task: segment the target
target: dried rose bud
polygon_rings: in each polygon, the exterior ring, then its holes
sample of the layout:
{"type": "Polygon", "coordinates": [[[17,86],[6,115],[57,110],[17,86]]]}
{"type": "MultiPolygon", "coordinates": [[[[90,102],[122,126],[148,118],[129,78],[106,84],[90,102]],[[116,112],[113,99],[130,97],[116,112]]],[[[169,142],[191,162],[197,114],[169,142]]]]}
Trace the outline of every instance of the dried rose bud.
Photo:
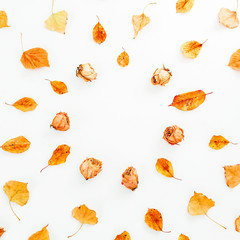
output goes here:
{"type": "Polygon", "coordinates": [[[134,167],[130,167],[126,169],[122,175],[122,184],[129,189],[134,190],[138,187],[138,175],[136,169],[134,167]]]}
{"type": "Polygon", "coordinates": [[[97,78],[97,74],[94,69],[91,65],[90,63],[85,63],[87,64],[80,64],[78,68],[77,66],[76,75],[77,77],[81,77],[82,78],[87,82],[94,80],[97,78]]]}
{"type": "Polygon", "coordinates": [[[165,86],[165,84],[167,84],[170,80],[172,76],[172,74],[170,70],[166,68],[165,67],[163,64],[163,68],[157,68],[153,74],[153,76],[151,80],[152,84],[154,85],[158,85],[165,86]]]}
{"type": "Polygon", "coordinates": [[[182,141],[182,140],[184,137],[183,130],[179,127],[176,125],[175,125],[171,127],[168,127],[165,129],[163,139],[167,141],[169,144],[173,145],[177,144],[182,141]]]}
{"type": "Polygon", "coordinates": [[[63,112],[59,112],[54,118],[52,122],[51,127],[55,128],[56,130],[63,131],[67,131],[70,127],[70,121],[68,116],[67,113],[63,112]]]}
{"type": "Polygon", "coordinates": [[[98,175],[98,174],[102,169],[102,162],[96,159],[92,158],[86,158],[88,159],[84,160],[80,166],[80,171],[82,175],[83,175],[86,180],[93,178],[98,175]]]}

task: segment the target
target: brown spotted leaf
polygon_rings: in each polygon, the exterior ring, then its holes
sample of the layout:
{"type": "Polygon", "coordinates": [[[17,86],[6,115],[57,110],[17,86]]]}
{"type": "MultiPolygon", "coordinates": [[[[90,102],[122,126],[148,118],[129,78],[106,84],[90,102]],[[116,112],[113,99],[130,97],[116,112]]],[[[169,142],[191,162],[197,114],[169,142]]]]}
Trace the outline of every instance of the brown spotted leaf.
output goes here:
{"type": "Polygon", "coordinates": [[[34,99],[28,97],[24,97],[13,104],[9,104],[5,103],[8,105],[10,105],[21,111],[26,112],[35,110],[36,106],[37,108],[37,104],[34,100],[34,99]]]}
{"type": "Polygon", "coordinates": [[[5,151],[12,153],[22,153],[28,150],[30,146],[31,143],[24,137],[22,136],[20,136],[9,140],[2,145],[1,148],[5,151]]]}
{"type": "Polygon", "coordinates": [[[98,22],[93,29],[93,38],[95,42],[99,44],[103,43],[106,39],[107,38],[107,34],[105,30],[101,24],[99,20],[98,22]]]}
{"type": "Polygon", "coordinates": [[[230,143],[229,141],[222,136],[221,135],[217,136],[214,135],[211,139],[209,143],[209,145],[212,149],[217,150],[221,149],[230,143]]]}

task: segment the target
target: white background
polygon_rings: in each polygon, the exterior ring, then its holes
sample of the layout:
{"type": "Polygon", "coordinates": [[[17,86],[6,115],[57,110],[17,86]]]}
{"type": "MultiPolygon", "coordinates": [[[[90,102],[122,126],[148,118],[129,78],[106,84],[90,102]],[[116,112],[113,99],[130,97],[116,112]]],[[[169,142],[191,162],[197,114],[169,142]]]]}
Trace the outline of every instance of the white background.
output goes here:
{"type": "Polygon", "coordinates": [[[51,0],[1,0],[1,7],[8,15],[10,28],[0,29],[0,79],[0,145],[12,138],[23,135],[32,142],[30,149],[22,154],[11,154],[0,150],[0,187],[10,180],[27,182],[30,193],[29,202],[23,207],[13,203],[13,208],[21,219],[20,223],[12,213],[8,204],[8,199],[4,192],[0,190],[0,226],[6,229],[3,240],[24,240],[47,224],[51,240],[62,240],[77,230],[80,223],[71,216],[72,208],[84,204],[96,211],[100,222],[94,226],[85,225],[74,239],[91,240],[95,239],[110,240],[125,230],[129,232],[133,240],[159,239],[174,240],[182,233],[188,235],[191,240],[237,240],[240,236],[234,229],[234,221],[240,214],[240,186],[233,189],[228,188],[225,182],[223,166],[239,163],[240,145],[229,145],[217,152],[207,146],[212,135],[222,135],[231,141],[240,143],[240,103],[239,99],[240,73],[227,67],[231,54],[240,47],[240,28],[231,30],[223,27],[218,22],[217,14],[222,6],[236,10],[236,0],[197,0],[191,11],[185,14],[176,14],[175,0],[157,0],[157,5],[149,6],[145,12],[151,19],[150,24],[140,32],[138,37],[133,41],[132,15],[141,14],[144,7],[150,1],[142,0],[55,0],[54,13],[64,9],[70,14],[65,35],[46,30],[43,22],[51,15],[51,0]],[[41,47],[47,50],[51,67],[34,70],[25,70],[20,61],[22,52],[19,32],[23,32],[23,44],[25,50],[35,47],[41,47]],[[201,192],[216,202],[215,207],[209,210],[209,215],[228,228],[226,231],[203,216],[190,216],[187,211],[188,202],[194,191],[201,192]],[[206,92],[213,92],[198,109],[188,112],[182,112],[172,107],[168,107],[175,95],[200,89],[206,92]],[[103,161],[103,170],[96,178],[86,181],[79,172],[79,166],[86,157],[93,157],[103,161]],[[61,144],[68,144],[72,148],[66,164],[50,167],[40,174],[40,169],[46,165],[54,149],[61,144]],[[148,227],[143,220],[148,208],[156,208],[163,214],[163,230],[172,230],[170,234],[156,232],[148,227]],[[162,138],[164,128],[176,124],[184,129],[185,139],[179,146],[168,145],[162,138]],[[132,164],[137,169],[139,176],[139,188],[133,192],[121,186],[121,173],[132,164]],[[206,41],[198,57],[194,60],[184,58],[180,50],[181,44],[189,40],[206,41]],[[170,82],[164,87],[152,85],[150,81],[153,72],[163,64],[172,70],[173,76],[170,82]],[[86,83],[74,75],[78,64],[90,62],[98,74],[97,80],[90,83],[86,83]],[[172,162],[175,172],[175,176],[184,179],[179,181],[161,176],[155,169],[156,160],[163,156],[172,162]],[[49,127],[55,115],[60,111],[68,112],[72,126],[68,132],[59,132],[49,127]],[[13,103],[23,97],[32,97],[39,104],[35,111],[24,113],[3,103],[13,103]],[[100,46],[92,40],[92,29],[97,22],[97,14],[108,35],[106,41],[100,46]],[[53,92],[48,82],[44,78],[63,81],[68,85],[69,93],[60,96],[53,92]],[[123,69],[117,65],[116,58],[122,51],[122,45],[130,55],[130,65],[123,69]]]}

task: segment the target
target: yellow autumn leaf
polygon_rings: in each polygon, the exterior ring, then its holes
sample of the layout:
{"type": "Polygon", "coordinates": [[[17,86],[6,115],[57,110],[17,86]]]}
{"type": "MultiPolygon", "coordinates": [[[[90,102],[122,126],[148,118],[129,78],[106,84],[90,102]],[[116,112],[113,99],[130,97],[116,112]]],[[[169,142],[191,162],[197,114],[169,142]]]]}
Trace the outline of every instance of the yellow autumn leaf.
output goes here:
{"type": "Polygon", "coordinates": [[[31,143],[24,137],[22,136],[20,136],[9,140],[6,142],[1,146],[2,150],[12,153],[22,153],[28,150],[30,146],[31,143]]]}
{"type": "Polygon", "coordinates": [[[99,19],[97,15],[98,21],[98,23],[94,26],[93,31],[93,39],[96,43],[100,44],[103,43],[106,39],[107,38],[107,34],[104,28],[101,24],[99,19]]]}
{"type": "Polygon", "coordinates": [[[232,11],[226,8],[221,8],[218,15],[219,22],[226,27],[231,29],[235,28],[239,26],[239,20],[237,16],[237,12],[236,11],[232,11]]]}
{"type": "Polygon", "coordinates": [[[234,70],[238,70],[239,72],[240,68],[240,49],[237,50],[237,51],[232,54],[228,65],[230,67],[234,70]]]}
{"type": "Polygon", "coordinates": [[[178,239],[179,240],[190,240],[189,237],[183,234],[181,234],[178,239]]]}
{"type": "Polygon", "coordinates": [[[47,229],[48,225],[44,227],[43,226],[42,230],[39,231],[35,233],[28,238],[28,240],[47,240],[51,239],[49,237],[49,233],[47,229]]]}
{"type": "Polygon", "coordinates": [[[214,135],[211,139],[209,143],[209,145],[212,149],[217,150],[221,149],[230,143],[227,139],[220,135],[218,136],[214,135]]]}
{"type": "Polygon", "coordinates": [[[116,236],[115,240],[131,240],[130,234],[126,231],[125,231],[119,235],[116,236]]]}
{"type": "Polygon", "coordinates": [[[235,230],[238,232],[240,232],[240,215],[235,221],[235,230]]]}
{"type": "Polygon", "coordinates": [[[200,52],[200,49],[201,51],[203,45],[206,41],[203,43],[202,44],[196,41],[189,41],[182,44],[181,49],[184,56],[188,58],[192,58],[193,59],[197,57],[200,52]]]}
{"type": "Polygon", "coordinates": [[[229,188],[233,188],[240,184],[240,164],[236,164],[236,165],[229,166],[225,166],[224,168],[225,172],[225,177],[227,185],[229,188]]]}
{"type": "Polygon", "coordinates": [[[128,66],[129,62],[129,56],[127,52],[123,49],[124,51],[120,54],[119,55],[117,59],[117,61],[119,65],[119,66],[124,67],[128,66]]]}
{"type": "Polygon", "coordinates": [[[7,16],[6,12],[4,11],[0,11],[0,28],[9,27],[7,24],[8,19],[7,16]]]}
{"type": "Polygon", "coordinates": [[[23,111],[24,112],[33,111],[37,107],[37,103],[34,100],[34,99],[28,97],[24,97],[13,104],[12,105],[7,103],[6,104],[14,107],[19,110],[23,111]]]}
{"type": "Polygon", "coordinates": [[[53,81],[46,79],[45,80],[49,81],[54,92],[57,92],[55,93],[62,95],[60,94],[64,94],[68,92],[68,89],[65,83],[60,81],[53,81]]]}
{"type": "Polygon", "coordinates": [[[0,238],[5,232],[4,228],[0,228],[0,238]]]}
{"type": "Polygon", "coordinates": [[[192,8],[194,4],[195,0],[178,0],[176,4],[176,12],[179,13],[184,13],[189,12],[192,8]]]}

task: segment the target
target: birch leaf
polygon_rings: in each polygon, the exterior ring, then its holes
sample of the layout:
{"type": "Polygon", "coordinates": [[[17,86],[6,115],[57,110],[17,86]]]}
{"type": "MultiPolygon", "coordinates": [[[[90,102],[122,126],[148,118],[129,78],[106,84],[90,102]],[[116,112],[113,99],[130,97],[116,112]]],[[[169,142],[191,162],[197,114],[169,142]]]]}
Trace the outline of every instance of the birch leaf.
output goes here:
{"type": "Polygon", "coordinates": [[[128,66],[129,62],[129,56],[127,52],[123,49],[124,51],[118,56],[117,61],[119,65],[119,66],[124,67],[128,66]]]}
{"type": "Polygon", "coordinates": [[[237,50],[237,51],[232,54],[228,65],[230,67],[234,70],[238,70],[239,72],[240,68],[240,49],[237,50]]]}
{"type": "Polygon", "coordinates": [[[24,137],[22,136],[20,136],[9,140],[2,145],[1,148],[5,151],[12,153],[22,153],[28,150],[30,146],[31,143],[24,137]]]}
{"type": "Polygon", "coordinates": [[[95,42],[99,44],[103,43],[106,39],[107,38],[107,34],[105,30],[101,24],[99,19],[98,17],[98,22],[93,29],[93,38],[95,42]]]}
{"type": "Polygon", "coordinates": [[[39,231],[35,233],[28,238],[28,240],[47,240],[51,239],[49,237],[49,233],[47,229],[48,225],[44,227],[43,226],[42,230],[39,231]]]}
{"type": "Polygon", "coordinates": [[[184,13],[189,12],[192,8],[194,4],[195,0],[178,0],[176,4],[176,12],[179,13],[184,13]]]}
{"type": "Polygon", "coordinates": [[[236,11],[232,11],[226,8],[221,8],[218,15],[219,21],[220,23],[226,27],[231,29],[235,28],[239,26],[239,20],[237,16],[237,12],[236,11]]]}
{"type": "Polygon", "coordinates": [[[229,188],[233,188],[240,184],[240,164],[236,164],[236,165],[229,166],[225,166],[224,168],[225,172],[225,177],[227,185],[229,188]]]}
{"type": "Polygon", "coordinates": [[[125,231],[119,235],[116,236],[115,240],[131,240],[130,234],[126,231],[125,231]]]}
{"type": "Polygon", "coordinates": [[[195,59],[199,54],[201,50],[203,45],[206,41],[204,43],[200,43],[196,41],[189,41],[182,44],[181,48],[182,52],[185,57],[195,59]]]}
{"type": "Polygon", "coordinates": [[[12,105],[7,103],[5,104],[15,107],[17,109],[23,111],[21,112],[26,112],[35,110],[36,106],[37,108],[37,104],[34,100],[34,99],[28,97],[24,97],[13,104],[12,105]]]}
{"type": "Polygon", "coordinates": [[[8,21],[7,15],[5,11],[0,11],[0,28],[9,27],[7,23],[8,21]]]}
{"type": "Polygon", "coordinates": [[[46,79],[45,80],[49,81],[54,92],[60,95],[64,94],[68,92],[68,89],[65,83],[60,81],[53,81],[46,79]]]}

